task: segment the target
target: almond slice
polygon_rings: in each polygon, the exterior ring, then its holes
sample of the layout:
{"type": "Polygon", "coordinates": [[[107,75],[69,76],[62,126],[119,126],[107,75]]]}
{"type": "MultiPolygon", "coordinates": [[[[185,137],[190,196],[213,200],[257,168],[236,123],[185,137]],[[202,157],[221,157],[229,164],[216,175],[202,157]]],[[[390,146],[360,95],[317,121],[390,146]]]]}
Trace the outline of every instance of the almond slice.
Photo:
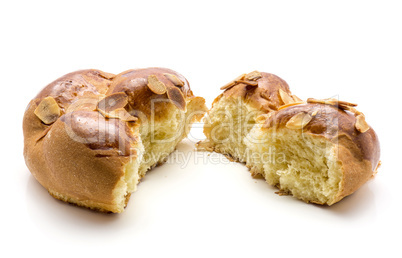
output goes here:
{"type": "Polygon", "coordinates": [[[102,97],[89,97],[87,98],[80,98],[78,99],[68,106],[66,113],[69,113],[74,111],[79,110],[96,111],[99,100],[102,97]]]}
{"type": "Polygon", "coordinates": [[[279,89],[279,95],[282,101],[285,105],[291,103],[295,102],[294,101],[292,97],[287,93],[281,89],[279,89]]]}
{"type": "Polygon", "coordinates": [[[262,78],[262,74],[258,71],[255,71],[251,72],[246,75],[245,74],[245,79],[248,80],[256,81],[257,80],[261,78],[262,78]]]}
{"type": "Polygon", "coordinates": [[[237,84],[239,84],[235,81],[243,80],[246,75],[247,74],[243,74],[239,76],[233,80],[226,84],[219,89],[224,90],[225,90],[230,88],[236,85],[237,84]]]}
{"type": "Polygon", "coordinates": [[[319,110],[317,109],[313,111],[311,115],[312,117],[316,116],[319,110]]]}
{"type": "Polygon", "coordinates": [[[307,113],[302,112],[295,115],[290,119],[288,121],[286,124],[286,127],[290,129],[301,129],[305,127],[312,119],[312,116],[311,116],[307,113]]]}
{"type": "Polygon", "coordinates": [[[357,105],[357,104],[344,101],[340,101],[334,98],[323,99],[319,99],[309,98],[307,100],[308,103],[317,103],[330,105],[334,106],[338,106],[340,108],[345,109],[348,107],[356,107],[357,105]]]}
{"type": "Polygon", "coordinates": [[[34,111],[34,113],[43,123],[48,125],[53,123],[58,119],[61,114],[61,110],[56,101],[54,98],[49,96],[43,99],[34,111]]]}
{"type": "Polygon", "coordinates": [[[338,105],[348,106],[355,107],[359,104],[353,103],[352,103],[344,101],[339,101],[338,99],[338,105]]]}
{"type": "Polygon", "coordinates": [[[364,114],[360,113],[362,114],[357,115],[355,125],[356,129],[362,133],[363,133],[370,129],[370,127],[365,120],[365,118],[364,114]]]}
{"type": "Polygon", "coordinates": [[[137,117],[135,117],[131,115],[123,108],[118,108],[107,113],[99,112],[106,118],[114,118],[119,119],[126,122],[134,122],[138,120],[137,117]]]}
{"type": "Polygon", "coordinates": [[[173,104],[181,110],[185,111],[186,107],[186,103],[185,98],[181,90],[175,87],[168,87],[167,90],[167,94],[168,98],[172,101],[173,104]]]}
{"type": "Polygon", "coordinates": [[[281,110],[286,108],[292,106],[298,105],[305,104],[305,102],[294,102],[292,103],[286,104],[279,107],[278,110],[281,110]]]}
{"type": "Polygon", "coordinates": [[[308,98],[307,101],[307,103],[315,103],[324,104],[333,105],[336,103],[332,100],[336,100],[334,99],[320,99],[308,98]]]}
{"type": "Polygon", "coordinates": [[[172,74],[168,73],[164,73],[164,76],[174,84],[175,86],[182,87],[184,86],[184,82],[182,81],[176,76],[172,74]]]}
{"type": "Polygon", "coordinates": [[[224,90],[229,89],[236,85],[237,84],[236,81],[232,81],[228,83],[221,87],[220,90],[224,90]]]}
{"type": "Polygon", "coordinates": [[[111,80],[112,79],[115,77],[116,77],[116,75],[109,73],[101,71],[99,71],[99,76],[105,79],[111,80]]]}
{"type": "Polygon", "coordinates": [[[254,81],[237,80],[234,82],[238,83],[242,83],[250,86],[258,86],[258,82],[254,81]]]}
{"type": "Polygon", "coordinates": [[[99,111],[104,113],[108,113],[112,111],[120,108],[124,108],[128,103],[128,96],[123,92],[118,92],[107,96],[98,102],[96,108],[99,111]]]}
{"type": "Polygon", "coordinates": [[[121,92],[117,92],[107,96],[98,102],[96,108],[105,118],[117,118],[123,121],[128,121],[132,122],[137,120],[137,118],[132,116],[126,111],[124,107],[128,104],[128,97],[125,93],[121,92]]]}
{"type": "Polygon", "coordinates": [[[156,94],[160,95],[166,93],[166,87],[164,83],[160,81],[159,80],[155,75],[151,75],[149,76],[148,77],[148,83],[147,85],[150,90],[156,94]]]}
{"type": "Polygon", "coordinates": [[[337,104],[338,107],[342,109],[346,109],[355,107],[356,105],[357,107],[357,104],[351,103],[341,101],[340,100],[337,104]]]}
{"type": "Polygon", "coordinates": [[[361,114],[363,113],[359,111],[356,109],[356,108],[348,106],[346,106],[342,109],[352,112],[355,116],[357,116],[361,114]]]}
{"type": "Polygon", "coordinates": [[[295,102],[302,102],[304,101],[295,95],[291,95],[291,96],[295,102]]]}

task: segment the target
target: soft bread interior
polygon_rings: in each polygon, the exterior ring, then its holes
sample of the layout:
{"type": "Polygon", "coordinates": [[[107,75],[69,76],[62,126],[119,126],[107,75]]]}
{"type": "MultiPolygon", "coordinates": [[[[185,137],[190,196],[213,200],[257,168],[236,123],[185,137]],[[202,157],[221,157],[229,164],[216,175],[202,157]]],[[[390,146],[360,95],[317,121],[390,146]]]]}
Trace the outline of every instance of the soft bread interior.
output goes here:
{"type": "Polygon", "coordinates": [[[308,134],[304,134],[301,130],[294,130],[285,128],[281,128],[276,130],[272,128],[268,129],[256,125],[245,140],[247,146],[253,154],[249,160],[249,164],[262,174],[268,183],[279,187],[283,193],[289,193],[296,197],[305,201],[329,205],[333,203],[339,191],[342,175],[341,164],[338,162],[336,145],[325,140],[325,139],[308,134]]]}
{"type": "Polygon", "coordinates": [[[205,142],[200,144],[200,147],[208,147],[212,150],[229,155],[241,162],[245,162],[254,176],[258,174],[262,175],[268,183],[281,189],[281,193],[288,193],[305,201],[331,205],[335,200],[340,188],[340,184],[342,176],[341,166],[338,161],[336,145],[321,138],[306,134],[303,134],[301,130],[293,130],[285,128],[278,130],[263,128],[261,124],[256,123],[256,119],[261,113],[254,109],[240,98],[227,98],[223,96],[214,105],[205,121],[204,132],[207,138],[205,142]]]}
{"type": "Polygon", "coordinates": [[[138,183],[148,170],[164,160],[175,148],[177,144],[183,137],[183,130],[185,117],[185,113],[176,108],[172,107],[163,118],[157,121],[148,123],[140,126],[140,141],[135,148],[137,155],[133,155],[129,161],[125,166],[124,174],[117,183],[113,191],[114,201],[117,210],[112,212],[122,212],[130,196],[130,194],[136,191],[138,183]]]}
{"type": "Polygon", "coordinates": [[[166,111],[163,117],[158,120],[152,118],[140,126],[139,131],[140,137],[140,141],[136,148],[137,156],[135,156],[126,164],[124,176],[122,176],[116,186],[113,194],[115,198],[115,202],[119,209],[118,213],[123,211],[128,198],[132,192],[136,191],[138,183],[148,170],[165,161],[168,155],[174,151],[177,145],[188,133],[192,123],[200,120],[205,112],[204,99],[196,97],[189,100],[187,104],[187,110],[185,112],[177,108],[172,104],[166,111]]]}
{"type": "Polygon", "coordinates": [[[177,144],[185,136],[184,131],[185,113],[182,111],[172,106],[170,110],[168,110],[163,118],[157,121],[151,121],[141,129],[141,137],[144,147],[143,159],[139,168],[139,174],[140,178],[144,176],[147,171],[156,165],[163,163],[167,156],[174,151],[177,144]]]}
{"type": "Polygon", "coordinates": [[[141,128],[140,132],[142,141],[144,146],[144,155],[139,170],[139,175],[141,179],[148,170],[159,164],[163,163],[166,159],[168,155],[174,151],[178,143],[188,134],[192,124],[193,123],[200,120],[203,116],[206,110],[203,98],[197,97],[188,99],[185,112],[171,104],[162,118],[158,120],[153,119],[141,128]]]}
{"type": "Polygon", "coordinates": [[[142,159],[142,154],[144,151],[144,147],[141,141],[135,148],[136,155],[132,156],[127,164],[125,165],[124,174],[117,183],[115,188],[113,192],[115,203],[118,208],[118,212],[122,212],[131,193],[137,191],[137,186],[139,182],[140,177],[139,176],[139,170],[142,159]]]}
{"type": "Polygon", "coordinates": [[[241,162],[245,162],[247,160],[246,151],[246,147],[243,140],[244,138],[249,132],[254,124],[256,118],[261,112],[248,105],[240,98],[227,98],[223,96],[214,105],[205,121],[204,132],[207,138],[206,144],[214,148],[215,151],[229,155],[241,162]]]}

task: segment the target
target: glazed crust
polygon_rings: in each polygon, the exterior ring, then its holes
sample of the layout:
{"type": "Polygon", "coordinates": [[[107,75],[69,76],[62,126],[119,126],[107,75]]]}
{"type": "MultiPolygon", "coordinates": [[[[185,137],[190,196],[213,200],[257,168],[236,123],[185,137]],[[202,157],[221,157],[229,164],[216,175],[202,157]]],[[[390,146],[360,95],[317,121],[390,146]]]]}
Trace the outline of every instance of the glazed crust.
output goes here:
{"type": "Polygon", "coordinates": [[[284,80],[277,76],[269,73],[261,72],[262,77],[256,81],[259,85],[255,86],[248,85],[244,83],[240,83],[226,90],[220,95],[215,99],[213,103],[217,102],[223,95],[227,98],[237,98],[239,97],[243,99],[245,104],[248,104],[257,109],[265,113],[278,110],[279,107],[285,104],[281,97],[280,98],[279,90],[282,90],[288,94],[291,95],[288,84],[284,80]]]}
{"type": "Polygon", "coordinates": [[[187,80],[180,74],[172,70],[164,68],[148,68],[144,69],[128,70],[117,75],[113,80],[113,82],[106,95],[119,92],[125,92],[129,98],[129,105],[127,108],[128,112],[140,118],[146,117],[148,120],[153,114],[155,120],[160,120],[163,116],[165,111],[171,107],[172,103],[178,106],[184,97],[184,101],[188,100],[194,97],[187,80]],[[158,94],[153,93],[147,86],[147,78],[151,75],[156,76],[158,80],[165,84],[167,90],[172,89],[177,93],[177,89],[179,89],[179,93],[173,97],[169,98],[168,93],[158,94]],[[164,74],[172,74],[182,81],[184,85],[179,87],[173,84],[164,74]],[[145,101],[138,101],[140,100],[147,100],[145,101]]]}
{"type": "Polygon", "coordinates": [[[46,97],[50,96],[54,98],[62,109],[65,112],[70,105],[78,99],[83,98],[96,98],[96,99],[105,95],[110,86],[115,75],[113,74],[103,72],[99,70],[89,69],[87,70],[82,70],[73,72],[65,75],[46,86],[34,99],[41,100],[46,97]]]}
{"type": "Polygon", "coordinates": [[[305,104],[301,105],[297,105],[286,108],[272,114],[266,121],[263,126],[262,130],[285,128],[289,120],[296,115],[300,113],[310,114],[312,118],[310,122],[302,128],[302,133],[322,138],[336,145],[338,158],[342,164],[343,174],[339,193],[331,204],[354,192],[375,174],[379,164],[380,152],[380,146],[378,138],[375,132],[372,128],[363,133],[356,129],[355,125],[356,121],[356,117],[350,112],[342,110],[335,106],[322,104],[305,104]]]}
{"type": "Polygon", "coordinates": [[[137,153],[133,153],[130,147],[134,148],[139,140],[131,133],[127,133],[129,129],[125,123],[117,119],[111,119],[107,120],[97,112],[89,111],[77,111],[63,115],[53,124],[49,126],[44,125],[33,113],[37,105],[33,100],[30,105],[24,118],[24,125],[25,141],[24,154],[27,165],[32,174],[51,194],[59,199],[67,198],[76,200],[76,205],[81,201],[90,201],[97,203],[95,209],[116,212],[113,208],[113,191],[118,181],[124,174],[125,165],[132,159],[136,158],[137,153]],[[83,128],[89,123],[93,125],[99,123],[102,127],[97,126],[91,130],[83,128]]]}
{"type": "Polygon", "coordinates": [[[177,95],[184,98],[184,104],[195,97],[203,108],[204,102],[202,98],[193,96],[186,79],[181,75],[171,70],[163,68],[149,68],[127,71],[117,75],[95,70],[82,70],[67,74],[46,86],[29,104],[25,112],[23,121],[24,143],[24,155],[27,166],[33,175],[49,192],[53,197],[75,204],[102,211],[115,212],[121,212],[114,202],[113,191],[125,172],[125,166],[131,160],[137,158],[140,144],[139,129],[140,121],[129,122],[114,118],[106,118],[97,111],[97,103],[106,96],[119,92],[124,92],[128,96],[129,104],[124,108],[135,115],[139,112],[148,116],[162,117],[175,107],[174,101],[170,100],[166,93],[159,95],[152,92],[147,85],[132,84],[137,79],[144,81],[150,75],[154,75],[168,87],[181,92],[177,95]],[[60,116],[54,123],[47,125],[34,113],[39,104],[47,97],[52,97],[60,108],[60,116]],[[184,82],[183,86],[177,87],[163,75],[166,73],[173,74],[184,82]],[[149,103],[158,98],[163,100],[156,105],[156,109],[152,110],[149,103]]]}

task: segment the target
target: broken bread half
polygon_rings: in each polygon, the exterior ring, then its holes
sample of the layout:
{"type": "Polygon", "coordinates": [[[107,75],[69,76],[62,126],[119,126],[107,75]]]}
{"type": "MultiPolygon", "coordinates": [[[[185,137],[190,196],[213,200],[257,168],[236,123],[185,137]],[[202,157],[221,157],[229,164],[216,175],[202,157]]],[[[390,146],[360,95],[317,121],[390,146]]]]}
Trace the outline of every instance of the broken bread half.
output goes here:
{"type": "Polygon", "coordinates": [[[244,139],[256,122],[257,118],[260,119],[274,111],[278,110],[280,106],[301,101],[299,98],[291,93],[288,85],[284,80],[273,74],[254,71],[248,74],[243,74],[220,88],[225,91],[213,101],[212,106],[204,120],[204,133],[207,139],[198,144],[198,148],[206,149],[224,154],[240,162],[247,162],[247,157],[246,146],[244,143],[244,139]]]}
{"type": "Polygon", "coordinates": [[[60,200],[104,212],[119,213],[123,211],[131,195],[136,189],[138,183],[148,170],[157,165],[163,163],[168,155],[173,152],[177,144],[187,135],[192,123],[200,120],[206,111],[204,98],[194,96],[187,80],[180,74],[167,68],[147,68],[126,71],[117,75],[95,70],[82,70],[65,75],[45,87],[28,105],[23,119],[24,143],[24,155],[26,163],[33,176],[46,188],[51,195],[60,200]]]}
{"type": "Polygon", "coordinates": [[[290,194],[304,201],[319,204],[331,205],[339,201],[357,190],[376,173],[379,164],[380,148],[378,138],[373,129],[367,125],[360,112],[355,113],[341,108],[338,104],[334,105],[318,103],[309,103],[291,106],[275,112],[265,121],[260,124],[256,124],[245,139],[245,143],[252,154],[247,162],[254,174],[261,174],[268,183],[279,188],[281,194],[290,194]]]}
{"type": "MultiPolygon", "coordinates": [[[[327,205],[332,205],[354,192],[375,174],[379,165],[380,149],[378,138],[373,129],[366,123],[364,115],[355,108],[356,104],[330,99],[321,100],[311,99],[304,101],[291,94],[286,83],[277,77],[272,75],[270,80],[278,83],[265,83],[265,87],[260,87],[261,82],[255,86],[245,84],[240,80],[234,80],[230,87],[221,87],[226,91],[216,98],[205,120],[204,131],[207,139],[198,145],[199,149],[219,152],[245,163],[254,177],[263,177],[269,184],[280,188],[279,194],[284,195],[289,194],[306,202],[327,205]]],[[[265,76],[261,73],[260,81],[265,76]]]]}

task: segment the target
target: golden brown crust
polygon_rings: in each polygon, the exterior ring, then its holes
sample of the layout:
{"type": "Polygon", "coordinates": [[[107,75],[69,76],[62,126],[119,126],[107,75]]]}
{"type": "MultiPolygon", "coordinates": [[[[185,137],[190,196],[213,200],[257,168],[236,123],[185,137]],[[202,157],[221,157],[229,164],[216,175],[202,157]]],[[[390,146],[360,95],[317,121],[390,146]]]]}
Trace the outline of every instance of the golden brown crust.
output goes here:
{"type": "Polygon", "coordinates": [[[46,129],[32,112],[36,105],[32,103],[26,113],[24,119],[24,125],[25,141],[24,154],[27,166],[36,179],[50,192],[66,198],[84,202],[90,201],[100,207],[113,207],[113,191],[117,183],[124,173],[125,165],[131,159],[135,159],[136,155],[130,147],[135,147],[138,140],[132,134],[127,132],[129,129],[127,124],[117,119],[105,120],[99,113],[86,111],[77,111],[63,115],[60,119],[46,129]],[[92,131],[85,125],[94,126],[92,131]],[[42,136],[43,129],[47,131],[46,135],[42,136]]]}
{"type": "Polygon", "coordinates": [[[108,94],[119,92],[124,92],[128,95],[129,103],[128,112],[141,118],[143,114],[148,120],[152,114],[155,115],[155,119],[159,120],[166,110],[169,109],[172,104],[176,105],[179,109],[185,108],[185,104],[186,100],[194,96],[190,88],[188,81],[180,74],[172,70],[164,68],[148,68],[144,69],[129,70],[119,74],[114,78],[113,83],[107,93],[108,94]],[[167,91],[161,94],[154,93],[148,86],[148,78],[151,76],[156,77],[158,81],[164,84],[167,89],[167,91]],[[171,74],[178,78],[183,84],[182,86],[174,84],[167,74],[171,74]]]}
{"type": "MultiPolygon", "coordinates": [[[[130,160],[136,160],[139,154],[137,148],[142,147],[138,129],[140,123],[126,112],[128,111],[135,115],[141,112],[148,116],[155,115],[155,120],[164,117],[167,111],[178,106],[185,109],[187,101],[192,103],[191,108],[195,111],[205,109],[204,98],[194,97],[185,78],[181,75],[171,70],[163,68],[149,68],[145,69],[130,70],[117,75],[107,73],[97,70],[82,70],[67,74],[46,86],[29,104],[26,110],[23,121],[24,143],[24,155],[27,166],[33,175],[55,198],[78,205],[101,211],[122,212],[121,206],[116,203],[114,191],[125,174],[126,166],[130,160]],[[170,97],[166,94],[157,94],[151,91],[147,85],[141,83],[151,75],[158,79],[169,89],[174,88],[170,97]],[[53,119],[53,105],[59,105],[60,113],[53,119]],[[34,114],[38,106],[44,99],[50,97],[51,101],[47,100],[41,109],[34,114]],[[163,100],[156,103],[153,110],[151,104],[154,99],[163,100]],[[47,106],[52,107],[50,115],[46,114],[47,106]],[[186,99],[177,99],[181,97],[186,99]]],[[[198,113],[194,118],[199,119],[198,113]]],[[[129,197],[127,192],[126,203],[129,197]]]]}
{"type": "Polygon", "coordinates": [[[239,83],[227,89],[219,96],[215,99],[214,103],[219,100],[223,96],[230,98],[236,98],[240,97],[244,100],[245,104],[248,104],[255,108],[264,112],[265,113],[278,110],[279,107],[286,104],[282,99],[280,95],[280,90],[284,92],[290,96],[292,96],[288,85],[284,80],[277,76],[269,73],[261,72],[261,77],[256,80],[258,86],[254,86],[243,83],[239,83]]]}
{"type": "Polygon", "coordinates": [[[69,105],[78,99],[83,97],[90,98],[92,97],[97,98],[101,95],[106,93],[109,88],[114,75],[113,74],[105,73],[99,70],[87,69],[89,70],[82,70],[70,73],[63,76],[46,86],[34,99],[41,99],[50,96],[54,98],[63,110],[65,112],[69,105]]]}
{"type": "Polygon", "coordinates": [[[324,138],[337,146],[337,150],[338,160],[342,163],[343,175],[339,193],[331,204],[336,202],[355,191],[368,180],[373,176],[379,163],[380,153],[380,147],[378,138],[374,130],[371,128],[363,133],[355,127],[356,119],[355,115],[347,111],[342,110],[335,106],[320,104],[304,104],[293,106],[280,110],[269,117],[264,124],[263,130],[267,130],[271,128],[279,129],[284,128],[291,119],[300,114],[309,114],[311,119],[308,123],[298,130],[302,130],[302,133],[324,138]]]}

